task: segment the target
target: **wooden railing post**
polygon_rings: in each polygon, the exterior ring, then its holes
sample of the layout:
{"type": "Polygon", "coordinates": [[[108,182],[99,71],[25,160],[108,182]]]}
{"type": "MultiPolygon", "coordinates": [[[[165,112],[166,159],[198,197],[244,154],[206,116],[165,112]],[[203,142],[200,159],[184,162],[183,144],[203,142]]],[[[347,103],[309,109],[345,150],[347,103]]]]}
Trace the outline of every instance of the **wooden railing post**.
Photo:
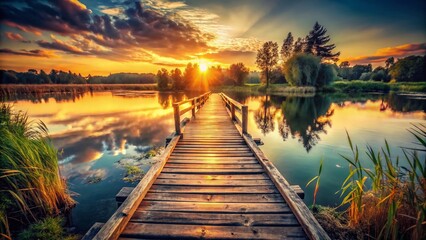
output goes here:
{"type": "Polygon", "coordinates": [[[180,135],[181,134],[180,121],[180,115],[179,104],[175,103],[173,104],[174,114],[175,130],[176,135],[180,135]]]}
{"type": "Polygon", "coordinates": [[[242,109],[242,132],[243,134],[247,134],[248,122],[248,107],[247,105],[243,105],[241,111],[242,109]]]}
{"type": "Polygon", "coordinates": [[[230,103],[231,109],[231,118],[232,120],[236,120],[235,113],[235,105],[231,104],[230,103]]]}
{"type": "Polygon", "coordinates": [[[192,108],[193,106],[192,111],[192,118],[195,118],[196,108],[196,98],[194,98],[191,102],[192,104],[192,108]]]}

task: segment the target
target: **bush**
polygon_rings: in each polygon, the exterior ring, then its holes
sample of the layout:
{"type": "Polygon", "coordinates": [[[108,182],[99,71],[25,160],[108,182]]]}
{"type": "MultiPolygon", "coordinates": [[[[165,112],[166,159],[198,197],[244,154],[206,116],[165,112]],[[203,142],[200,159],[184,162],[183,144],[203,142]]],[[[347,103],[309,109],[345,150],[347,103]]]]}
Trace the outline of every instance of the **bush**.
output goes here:
{"type": "Polygon", "coordinates": [[[392,78],[397,80],[397,82],[418,82],[425,81],[426,67],[426,62],[425,60],[426,56],[410,56],[399,60],[391,67],[389,72],[392,78]]]}
{"type": "Polygon", "coordinates": [[[373,81],[367,81],[355,80],[353,81],[343,81],[335,82],[333,86],[337,89],[339,89],[344,92],[387,92],[390,90],[390,86],[386,83],[373,81]]]}
{"type": "Polygon", "coordinates": [[[45,219],[37,222],[33,224],[27,229],[22,232],[18,235],[18,239],[21,240],[44,239],[42,240],[55,240],[59,239],[70,240],[77,239],[77,237],[69,236],[65,236],[65,234],[62,225],[63,225],[63,221],[60,217],[54,218],[49,217],[45,219]]]}
{"type": "Polygon", "coordinates": [[[5,235],[10,235],[9,226],[13,226],[12,223],[17,226],[16,222],[26,223],[34,221],[47,216],[60,213],[63,209],[71,207],[74,203],[66,191],[66,186],[64,181],[60,177],[58,169],[58,154],[48,137],[47,128],[42,122],[35,124],[28,121],[27,115],[21,112],[13,112],[10,106],[3,104],[0,108],[0,174],[1,178],[0,185],[0,236],[5,235]]]}
{"type": "Polygon", "coordinates": [[[316,82],[316,86],[318,87],[329,86],[337,77],[337,72],[333,64],[322,64],[321,63],[320,68],[316,82]]]}
{"type": "Polygon", "coordinates": [[[289,58],[287,62],[283,65],[285,77],[290,85],[297,86],[315,86],[317,78],[320,67],[320,58],[319,58],[310,54],[299,53],[301,54],[296,54],[289,58]]]}
{"type": "Polygon", "coordinates": [[[370,72],[365,72],[361,74],[360,79],[361,80],[365,80],[363,81],[370,80],[371,80],[372,73],[370,72]]]}

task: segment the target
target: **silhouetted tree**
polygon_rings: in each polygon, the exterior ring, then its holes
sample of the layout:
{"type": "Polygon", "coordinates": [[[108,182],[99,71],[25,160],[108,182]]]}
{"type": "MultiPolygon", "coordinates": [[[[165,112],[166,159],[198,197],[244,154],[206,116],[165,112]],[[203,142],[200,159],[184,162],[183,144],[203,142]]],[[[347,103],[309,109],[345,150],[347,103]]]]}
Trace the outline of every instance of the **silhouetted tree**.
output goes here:
{"type": "Polygon", "coordinates": [[[344,61],[340,63],[339,67],[341,68],[345,68],[350,67],[350,63],[348,61],[344,61]]]}
{"type": "Polygon", "coordinates": [[[40,79],[40,83],[45,84],[53,83],[52,82],[50,78],[44,71],[45,70],[40,70],[39,79],[40,79]]]}
{"type": "Polygon", "coordinates": [[[231,64],[229,71],[230,69],[230,76],[234,81],[236,85],[244,85],[244,81],[245,81],[249,73],[249,69],[248,68],[244,66],[244,64],[240,62],[241,63],[231,64]]]}
{"type": "Polygon", "coordinates": [[[256,63],[258,67],[262,70],[265,75],[266,79],[266,87],[269,87],[270,73],[273,67],[277,64],[278,60],[278,45],[276,42],[268,41],[263,44],[262,48],[258,50],[257,54],[256,63]]]}
{"type": "Polygon", "coordinates": [[[171,76],[170,76],[172,83],[173,89],[178,90],[182,90],[186,87],[185,86],[184,78],[183,78],[181,70],[178,68],[175,69],[171,71],[171,76]]]}
{"type": "Polygon", "coordinates": [[[299,37],[294,44],[293,53],[293,54],[302,53],[304,51],[305,47],[305,43],[304,39],[303,39],[299,37]]]}
{"type": "Polygon", "coordinates": [[[195,86],[199,73],[199,68],[198,64],[196,64],[188,63],[185,69],[183,77],[186,85],[185,88],[188,89],[193,89],[197,86],[195,86]]]}
{"type": "Polygon", "coordinates": [[[294,42],[294,38],[291,32],[289,32],[286,38],[283,42],[283,44],[280,52],[282,60],[285,61],[293,54],[294,42]]]}
{"type": "Polygon", "coordinates": [[[338,57],[340,56],[340,52],[332,53],[335,48],[335,44],[329,44],[330,38],[327,34],[327,29],[322,26],[317,22],[316,22],[313,28],[309,33],[306,38],[306,47],[304,51],[319,57],[322,59],[331,60],[335,62],[338,61],[338,57]]]}
{"type": "Polygon", "coordinates": [[[161,70],[158,70],[157,75],[157,85],[159,90],[166,90],[168,87],[168,82],[169,78],[168,71],[166,69],[162,68],[161,70]]]}
{"type": "Polygon", "coordinates": [[[220,65],[216,66],[213,66],[209,67],[207,76],[207,80],[210,86],[214,86],[221,85],[225,83],[225,76],[224,71],[221,67],[220,65]]]}
{"type": "Polygon", "coordinates": [[[388,69],[392,66],[394,65],[395,61],[394,57],[389,57],[385,62],[386,69],[388,69]]]}

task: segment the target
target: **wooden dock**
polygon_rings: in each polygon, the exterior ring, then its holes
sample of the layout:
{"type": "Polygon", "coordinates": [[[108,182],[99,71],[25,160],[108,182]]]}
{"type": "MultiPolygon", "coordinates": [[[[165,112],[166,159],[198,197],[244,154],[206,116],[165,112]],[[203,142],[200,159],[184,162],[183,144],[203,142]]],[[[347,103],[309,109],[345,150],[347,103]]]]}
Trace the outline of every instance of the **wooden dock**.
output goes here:
{"type": "Polygon", "coordinates": [[[222,94],[212,94],[208,93],[196,98],[174,104],[176,134],[169,143],[159,162],[152,166],[144,178],[133,190],[109,220],[103,225],[98,224],[99,231],[91,229],[84,239],[238,239],[330,239],[309,211],[299,196],[257,146],[247,133],[247,124],[248,108],[222,94]],[[191,119],[183,128],[180,116],[191,112],[191,119]]]}

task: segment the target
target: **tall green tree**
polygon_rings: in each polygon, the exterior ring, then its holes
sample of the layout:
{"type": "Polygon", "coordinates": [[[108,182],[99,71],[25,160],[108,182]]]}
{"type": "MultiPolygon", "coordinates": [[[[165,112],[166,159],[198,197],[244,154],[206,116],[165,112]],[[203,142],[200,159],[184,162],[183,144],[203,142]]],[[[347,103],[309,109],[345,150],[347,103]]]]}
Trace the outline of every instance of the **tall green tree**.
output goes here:
{"type": "Polygon", "coordinates": [[[264,74],[266,78],[266,87],[269,87],[270,75],[271,71],[278,61],[278,45],[276,42],[268,41],[263,44],[262,48],[259,49],[257,53],[256,63],[259,68],[261,69],[264,74]]]}
{"type": "Polygon", "coordinates": [[[169,76],[167,69],[162,68],[162,69],[157,72],[157,85],[159,90],[166,90],[168,88],[168,84],[169,76]]]}
{"type": "Polygon", "coordinates": [[[312,54],[326,60],[331,60],[337,62],[341,52],[333,53],[331,52],[336,48],[335,44],[328,44],[330,41],[330,36],[326,35],[327,29],[325,28],[317,22],[316,22],[313,28],[309,33],[306,38],[306,45],[305,52],[312,54]]]}
{"type": "Polygon", "coordinates": [[[284,41],[280,52],[282,60],[285,61],[293,54],[294,42],[294,38],[291,32],[289,32],[285,40],[284,41]]]}
{"type": "Polygon", "coordinates": [[[424,56],[409,56],[405,58],[400,59],[389,69],[389,73],[393,79],[394,79],[398,82],[417,82],[426,81],[426,55],[424,56]]]}
{"type": "Polygon", "coordinates": [[[234,81],[236,84],[237,85],[244,85],[244,81],[245,81],[249,73],[249,69],[248,68],[244,66],[244,64],[240,62],[241,63],[232,64],[230,67],[230,72],[229,70],[230,76],[234,81]]]}

